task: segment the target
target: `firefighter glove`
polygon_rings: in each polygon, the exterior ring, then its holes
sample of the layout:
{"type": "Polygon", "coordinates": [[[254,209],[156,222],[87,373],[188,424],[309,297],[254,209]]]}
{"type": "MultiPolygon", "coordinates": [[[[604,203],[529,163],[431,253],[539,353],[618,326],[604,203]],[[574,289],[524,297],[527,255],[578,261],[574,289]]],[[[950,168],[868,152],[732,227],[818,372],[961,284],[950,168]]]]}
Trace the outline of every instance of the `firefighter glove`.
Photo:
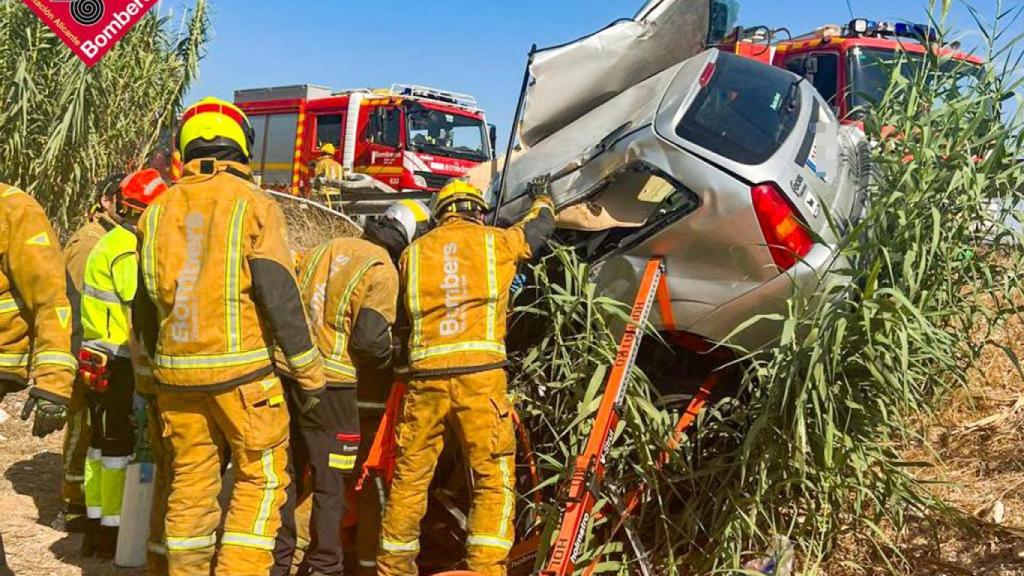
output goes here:
{"type": "Polygon", "coordinates": [[[64,428],[66,420],[66,407],[51,400],[37,396],[30,391],[30,396],[26,403],[21,415],[22,420],[28,420],[34,410],[35,414],[32,431],[33,436],[41,438],[64,428]]]}
{"type": "Polygon", "coordinates": [[[310,414],[320,402],[320,398],[319,394],[322,390],[312,392],[299,388],[298,390],[299,410],[302,415],[310,414]]]}
{"type": "Polygon", "coordinates": [[[550,198],[550,190],[551,174],[545,174],[534,178],[527,184],[527,192],[530,198],[536,199],[539,197],[546,197],[550,198]]]}

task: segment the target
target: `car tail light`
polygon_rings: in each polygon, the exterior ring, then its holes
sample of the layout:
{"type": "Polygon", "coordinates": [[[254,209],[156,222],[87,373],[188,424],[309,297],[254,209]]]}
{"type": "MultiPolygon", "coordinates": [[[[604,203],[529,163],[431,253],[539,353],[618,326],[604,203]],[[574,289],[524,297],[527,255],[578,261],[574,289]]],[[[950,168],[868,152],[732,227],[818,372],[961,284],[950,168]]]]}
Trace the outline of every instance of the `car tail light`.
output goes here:
{"type": "Polygon", "coordinates": [[[814,243],[810,234],[798,217],[792,205],[788,202],[779,188],[773,182],[754,186],[751,191],[753,206],[764,237],[774,262],[781,271],[788,270],[801,258],[809,253],[814,243]]]}
{"type": "Polygon", "coordinates": [[[704,69],[701,74],[699,78],[699,84],[702,88],[707,86],[712,78],[716,69],[716,65],[715,62],[709,62],[704,69]]]}

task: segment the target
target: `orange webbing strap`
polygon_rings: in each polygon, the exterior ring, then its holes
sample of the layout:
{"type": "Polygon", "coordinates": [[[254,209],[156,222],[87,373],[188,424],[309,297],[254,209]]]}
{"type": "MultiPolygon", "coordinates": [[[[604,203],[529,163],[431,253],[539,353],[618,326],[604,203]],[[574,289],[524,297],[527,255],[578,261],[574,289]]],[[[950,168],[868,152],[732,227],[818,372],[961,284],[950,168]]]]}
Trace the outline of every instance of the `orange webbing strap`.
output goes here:
{"type": "Polygon", "coordinates": [[[386,403],[384,413],[375,435],[374,440],[366,460],[363,464],[361,474],[356,486],[357,491],[362,490],[365,480],[371,475],[384,480],[385,485],[390,485],[394,470],[396,454],[395,427],[401,406],[406,390],[405,382],[396,381],[393,385],[386,403]]]}

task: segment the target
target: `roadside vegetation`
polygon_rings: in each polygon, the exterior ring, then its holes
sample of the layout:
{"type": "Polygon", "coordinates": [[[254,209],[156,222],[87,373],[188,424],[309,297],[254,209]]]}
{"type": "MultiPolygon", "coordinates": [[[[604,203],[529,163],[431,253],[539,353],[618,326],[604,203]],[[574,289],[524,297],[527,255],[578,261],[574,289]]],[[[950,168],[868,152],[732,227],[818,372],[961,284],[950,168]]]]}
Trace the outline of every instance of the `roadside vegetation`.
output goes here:
{"type": "MultiPolygon", "coordinates": [[[[864,116],[874,167],[867,211],[841,247],[852,267],[852,288],[821,287],[823,297],[808,305],[792,302],[788,314],[768,319],[782,325],[781,339],[774,348],[757,352],[735,351],[742,376],[738,392],[712,406],[663,469],[657,460],[678,414],[639,370],[630,384],[623,422],[615,438],[602,497],[615,506],[630,487],[645,483],[649,494],[632,523],[644,544],[648,562],[660,573],[702,574],[797,559],[802,573],[818,573],[841,535],[855,534],[895,571],[903,562],[895,539],[909,516],[960,514],[935,496],[918,472],[923,463],[904,459],[900,448],[924,439],[921,425],[942,408],[950,393],[966,386],[983,353],[994,348],[1005,354],[1019,376],[1020,364],[1011,350],[991,336],[1020,311],[1022,259],[1021,236],[1005,224],[1024,197],[1020,115],[1013,101],[1020,86],[1021,45],[1006,31],[1019,12],[997,5],[995,22],[976,21],[987,66],[975,68],[932,53],[917,67],[899,61],[885,64],[892,80],[890,89],[864,116]]],[[[617,346],[609,323],[626,315],[626,306],[596,296],[585,266],[560,249],[542,267],[560,270],[548,280],[538,267],[536,291],[519,310],[544,319],[546,334],[513,361],[513,382],[539,458],[543,490],[550,492],[566,478],[591,426],[603,377],[617,346]]],[[[636,554],[625,536],[628,527],[612,514],[589,533],[582,567],[598,557],[597,571],[619,572],[636,566],[636,554]]],[[[944,25],[950,2],[932,3],[933,20],[943,40],[956,38],[944,25]]],[[[549,531],[557,521],[556,503],[548,497],[533,509],[549,531]]]]}
{"type": "Polygon", "coordinates": [[[58,229],[65,230],[74,225],[91,200],[94,185],[113,172],[134,170],[153,160],[154,153],[163,145],[163,162],[169,162],[166,135],[170,133],[188,87],[196,75],[208,33],[208,12],[206,0],[197,0],[183,17],[158,16],[156,6],[92,69],[87,68],[20,0],[0,0],[0,75],[3,106],[0,113],[0,179],[31,192],[44,205],[58,229]]]}

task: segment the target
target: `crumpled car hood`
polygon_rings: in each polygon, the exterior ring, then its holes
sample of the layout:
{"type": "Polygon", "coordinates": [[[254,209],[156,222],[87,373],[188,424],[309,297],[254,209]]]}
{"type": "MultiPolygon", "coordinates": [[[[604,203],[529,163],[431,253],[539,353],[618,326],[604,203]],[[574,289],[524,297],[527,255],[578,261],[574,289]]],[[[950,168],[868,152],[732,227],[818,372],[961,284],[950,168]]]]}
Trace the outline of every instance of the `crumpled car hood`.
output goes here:
{"type": "Polygon", "coordinates": [[[529,70],[532,81],[528,88],[524,109],[518,128],[519,141],[522,146],[529,148],[626,89],[698,53],[705,48],[710,40],[717,41],[735,18],[738,7],[736,0],[649,0],[632,19],[619,20],[598,32],[570,43],[539,50],[532,55],[529,70]]]}

